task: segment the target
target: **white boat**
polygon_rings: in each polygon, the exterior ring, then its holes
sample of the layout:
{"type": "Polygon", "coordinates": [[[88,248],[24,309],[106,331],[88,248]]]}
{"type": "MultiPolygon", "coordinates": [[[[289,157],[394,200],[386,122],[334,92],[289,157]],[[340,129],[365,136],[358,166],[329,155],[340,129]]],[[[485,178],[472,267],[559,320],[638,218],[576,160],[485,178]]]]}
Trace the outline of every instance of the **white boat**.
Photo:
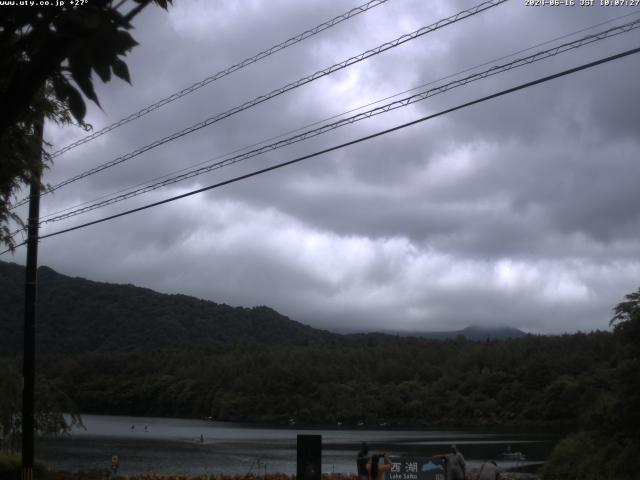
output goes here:
{"type": "Polygon", "coordinates": [[[524,461],[526,460],[526,456],[521,452],[506,452],[501,454],[500,455],[500,459],[504,460],[517,461],[524,461]]]}

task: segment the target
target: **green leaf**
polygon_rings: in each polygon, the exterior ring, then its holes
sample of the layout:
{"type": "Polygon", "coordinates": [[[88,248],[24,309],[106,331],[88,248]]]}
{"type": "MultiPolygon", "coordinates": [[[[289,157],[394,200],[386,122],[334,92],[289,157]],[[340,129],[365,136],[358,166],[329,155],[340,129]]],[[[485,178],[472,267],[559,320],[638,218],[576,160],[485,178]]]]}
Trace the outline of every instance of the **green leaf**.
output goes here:
{"type": "Polygon", "coordinates": [[[100,103],[93,87],[93,85],[89,75],[82,74],[76,71],[72,67],[72,75],[73,79],[78,85],[82,91],[84,95],[90,99],[100,107],[100,103]]]}
{"type": "Polygon", "coordinates": [[[113,63],[112,66],[113,73],[118,77],[122,79],[131,84],[131,82],[127,64],[120,59],[116,58],[113,63]]]}
{"type": "Polygon", "coordinates": [[[58,99],[68,104],[70,112],[78,122],[82,122],[84,117],[86,114],[86,106],[81,94],[61,75],[59,76],[54,76],[52,80],[54,91],[58,99]]]}
{"type": "Polygon", "coordinates": [[[121,54],[125,54],[134,47],[138,44],[128,32],[122,31],[116,31],[113,35],[112,44],[113,48],[117,53],[121,54]]]}
{"type": "Polygon", "coordinates": [[[99,60],[93,63],[93,68],[96,72],[102,81],[103,82],[108,82],[111,78],[111,70],[108,63],[105,63],[99,60]]]}
{"type": "Polygon", "coordinates": [[[78,91],[72,86],[68,84],[69,88],[68,93],[69,93],[68,98],[69,108],[71,112],[78,122],[82,123],[83,120],[86,113],[86,106],[82,97],[78,91]]]}
{"type": "Polygon", "coordinates": [[[86,59],[85,51],[79,48],[76,51],[70,52],[69,59],[69,67],[73,79],[80,88],[84,95],[96,103],[99,107],[100,105],[98,98],[94,90],[91,78],[91,65],[86,59]]]}

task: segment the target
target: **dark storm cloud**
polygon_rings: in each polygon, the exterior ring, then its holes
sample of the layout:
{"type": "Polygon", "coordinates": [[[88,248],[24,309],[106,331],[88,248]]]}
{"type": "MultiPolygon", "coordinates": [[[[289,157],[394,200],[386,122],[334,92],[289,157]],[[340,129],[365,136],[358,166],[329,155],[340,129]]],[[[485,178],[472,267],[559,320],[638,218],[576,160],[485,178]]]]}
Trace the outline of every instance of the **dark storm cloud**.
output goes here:
{"type": "MultiPolygon", "coordinates": [[[[344,330],[421,330],[461,328],[470,324],[507,324],[541,333],[606,327],[611,307],[639,284],[640,195],[637,190],[640,117],[636,56],[470,108],[291,167],[168,205],[42,242],[42,262],[67,273],[99,280],[133,283],[172,293],[184,293],[236,305],[269,305],[302,322],[344,330]]],[[[515,0],[262,104],[46,197],[42,207],[45,214],[203,161],[548,40],[630,12],[605,8],[530,8],[515,0]]],[[[135,36],[141,45],[128,57],[134,88],[117,81],[98,87],[104,111],[91,106],[88,120],[97,129],[349,8],[342,2],[183,2],[168,11],[149,9],[137,20],[135,36]]],[[[393,1],[208,86],[160,110],[60,157],[46,177],[53,184],[353,55],[471,6],[470,2],[393,1]]],[[[47,226],[45,232],[157,200],[363,136],[629,47],[639,38],[637,32],[454,90],[421,103],[227,168],[77,219],[47,226]]],[[[59,148],[82,134],[49,127],[47,136],[59,148]]]]}

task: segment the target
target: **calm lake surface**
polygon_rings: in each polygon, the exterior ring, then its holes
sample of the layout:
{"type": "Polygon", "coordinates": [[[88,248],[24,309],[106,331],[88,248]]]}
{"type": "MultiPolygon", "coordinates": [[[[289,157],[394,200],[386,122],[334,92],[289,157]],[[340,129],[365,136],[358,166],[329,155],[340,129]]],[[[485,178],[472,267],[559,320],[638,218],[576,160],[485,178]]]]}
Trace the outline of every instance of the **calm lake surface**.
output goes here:
{"type": "MultiPolygon", "coordinates": [[[[520,431],[474,430],[407,430],[352,428],[320,429],[286,428],[262,428],[201,420],[113,416],[84,415],[83,420],[86,430],[76,428],[69,436],[40,438],[36,439],[36,457],[62,470],[106,469],[110,467],[111,457],[115,453],[120,459],[119,474],[128,475],[143,473],[172,474],[235,474],[280,472],[294,475],[296,468],[296,439],[298,434],[322,434],[322,457],[323,473],[355,473],[355,457],[362,441],[368,442],[373,453],[386,451],[390,456],[426,456],[449,452],[450,445],[455,443],[462,452],[471,468],[488,459],[496,458],[510,446],[512,451],[524,452],[528,462],[544,461],[558,438],[557,434],[520,431]]],[[[517,464],[498,461],[499,467],[506,468],[517,464]]]]}

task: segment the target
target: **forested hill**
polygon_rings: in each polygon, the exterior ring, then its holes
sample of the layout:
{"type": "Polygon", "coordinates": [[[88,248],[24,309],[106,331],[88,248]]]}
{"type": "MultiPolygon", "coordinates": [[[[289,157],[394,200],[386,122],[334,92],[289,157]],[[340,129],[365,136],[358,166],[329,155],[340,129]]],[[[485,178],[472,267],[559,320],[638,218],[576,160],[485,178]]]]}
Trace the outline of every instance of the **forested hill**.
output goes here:
{"type": "MultiPolygon", "coordinates": [[[[265,306],[251,308],[233,307],[184,295],[169,295],[134,286],[105,283],[66,276],[44,266],[39,268],[37,344],[40,353],[69,353],[123,351],[131,348],[188,345],[237,344],[292,345],[341,344],[366,344],[395,340],[398,333],[365,333],[344,335],[314,328],[293,320],[265,306]]],[[[24,283],[25,267],[12,263],[0,262],[0,356],[12,356],[21,351],[23,322],[24,283]]],[[[463,336],[470,340],[502,339],[526,336],[523,332],[512,328],[492,328],[468,327],[463,330],[431,333],[419,332],[405,333],[401,335],[446,340],[463,336]]]]}
{"type": "MultiPolygon", "coordinates": [[[[37,347],[39,352],[79,353],[93,351],[126,350],[133,347],[191,344],[237,343],[278,344],[321,344],[342,341],[341,335],[313,328],[288,318],[265,306],[251,308],[233,307],[187,296],[162,294],[145,288],[97,282],[62,275],[47,267],[40,267],[38,273],[38,306],[37,347]]],[[[11,356],[21,351],[25,268],[16,264],[0,262],[0,356],[11,356]]]]}

